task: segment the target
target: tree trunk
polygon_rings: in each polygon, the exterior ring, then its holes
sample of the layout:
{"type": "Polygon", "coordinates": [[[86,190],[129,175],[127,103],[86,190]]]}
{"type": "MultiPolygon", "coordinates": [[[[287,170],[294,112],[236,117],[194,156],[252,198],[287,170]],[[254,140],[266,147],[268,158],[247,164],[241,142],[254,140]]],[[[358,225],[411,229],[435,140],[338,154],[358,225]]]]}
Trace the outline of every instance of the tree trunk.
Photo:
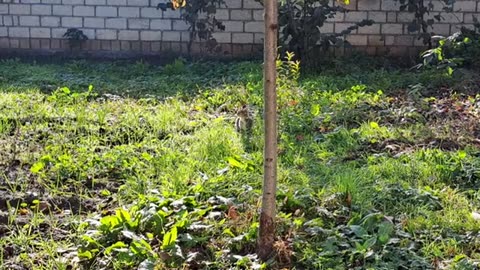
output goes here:
{"type": "Polygon", "coordinates": [[[264,62],[264,115],[265,127],[264,131],[265,137],[264,160],[264,177],[262,203],[257,251],[259,257],[263,260],[267,260],[273,253],[273,248],[275,232],[276,198],[277,166],[277,111],[276,88],[276,69],[277,47],[278,23],[278,0],[265,0],[264,3],[265,12],[264,16],[265,20],[264,62]]]}

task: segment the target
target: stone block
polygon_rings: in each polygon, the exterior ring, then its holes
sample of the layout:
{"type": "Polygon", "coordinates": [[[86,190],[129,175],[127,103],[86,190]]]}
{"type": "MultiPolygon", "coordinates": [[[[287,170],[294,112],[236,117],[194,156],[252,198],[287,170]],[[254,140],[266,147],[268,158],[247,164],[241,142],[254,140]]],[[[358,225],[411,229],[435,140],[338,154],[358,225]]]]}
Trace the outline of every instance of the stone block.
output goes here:
{"type": "Polygon", "coordinates": [[[148,42],[141,42],[141,48],[142,52],[148,53],[151,52],[151,42],[147,41],[148,42]]]}
{"type": "Polygon", "coordinates": [[[61,4],[61,0],[41,0],[41,3],[46,4],[61,4]]]}
{"type": "Polygon", "coordinates": [[[118,35],[118,39],[121,40],[125,40],[130,41],[139,40],[139,31],[131,30],[119,30],[118,35]]]}
{"type": "Polygon", "coordinates": [[[254,36],[253,33],[233,33],[232,36],[232,43],[237,44],[252,44],[254,40],[254,36]]]}
{"type": "Polygon", "coordinates": [[[33,38],[51,38],[51,29],[49,28],[31,28],[30,31],[30,37],[33,38]]]}
{"type": "Polygon", "coordinates": [[[40,17],[38,16],[19,16],[20,27],[21,26],[40,26],[40,17]]]}
{"type": "Polygon", "coordinates": [[[395,36],[384,36],[384,38],[383,38],[385,41],[385,46],[389,46],[394,45],[395,41],[395,36]]]}
{"type": "Polygon", "coordinates": [[[397,12],[388,12],[386,13],[387,17],[387,22],[392,23],[398,22],[397,21],[397,12]]]}
{"type": "Polygon", "coordinates": [[[141,7],[149,6],[149,0],[127,0],[127,5],[130,6],[143,6],[141,7]]]}
{"type": "Polygon", "coordinates": [[[358,33],[361,34],[380,34],[380,24],[372,24],[374,25],[361,27],[358,29],[358,33]]]}
{"type": "Polygon", "coordinates": [[[65,5],[82,5],[84,4],[84,0],[62,0],[62,4],[65,5]]]}
{"type": "Polygon", "coordinates": [[[253,0],[243,0],[243,8],[246,9],[263,9],[263,6],[259,3],[253,0]]]}
{"type": "Polygon", "coordinates": [[[215,18],[222,21],[223,20],[229,20],[229,10],[227,9],[217,9],[216,13],[215,14],[215,18]]]}
{"type": "Polygon", "coordinates": [[[407,12],[398,12],[397,15],[397,22],[405,23],[409,23],[413,21],[415,19],[415,15],[413,13],[407,12]]]}
{"type": "Polygon", "coordinates": [[[187,43],[189,42],[191,38],[190,36],[190,32],[186,32],[182,31],[181,34],[181,40],[179,41],[183,42],[187,42],[187,43]]]}
{"type": "Polygon", "coordinates": [[[387,14],[385,12],[377,11],[370,11],[372,12],[368,12],[368,19],[374,20],[376,22],[374,23],[379,23],[386,22],[387,14]]]}
{"type": "Polygon", "coordinates": [[[27,4],[10,4],[9,7],[9,14],[14,15],[29,15],[31,12],[31,5],[27,4]]]}
{"type": "Polygon", "coordinates": [[[345,14],[343,13],[338,13],[332,18],[327,18],[326,22],[344,22],[345,16],[345,14]]]}
{"type": "Polygon", "coordinates": [[[344,21],[347,22],[353,22],[353,23],[362,21],[363,20],[368,18],[368,13],[365,11],[350,11],[345,14],[345,18],[344,21]]]}
{"type": "Polygon", "coordinates": [[[162,11],[157,9],[153,7],[144,7],[140,9],[140,13],[142,18],[161,18],[162,14],[162,11]]]}
{"type": "Polygon", "coordinates": [[[51,15],[52,13],[52,6],[50,5],[32,5],[31,7],[31,11],[32,15],[51,15]]]}
{"type": "Polygon", "coordinates": [[[150,29],[150,20],[148,19],[128,19],[128,28],[131,29],[150,29]]]}
{"type": "Polygon", "coordinates": [[[477,2],[480,3],[480,2],[476,1],[455,1],[454,6],[454,10],[460,12],[475,12],[476,10],[477,2]]]}
{"type": "Polygon", "coordinates": [[[134,41],[130,42],[130,44],[131,50],[136,51],[141,51],[141,43],[138,41],[134,41]]]}
{"type": "Polygon", "coordinates": [[[30,33],[29,28],[25,27],[9,27],[8,30],[9,37],[16,38],[28,38],[30,37],[30,33]]]}
{"type": "Polygon", "coordinates": [[[254,33],[263,33],[264,31],[264,23],[262,22],[245,22],[244,29],[245,32],[254,33]]]}
{"type": "Polygon", "coordinates": [[[320,28],[320,32],[323,34],[329,33],[328,34],[334,33],[334,23],[327,22],[320,28]]]}
{"type": "Polygon", "coordinates": [[[230,32],[244,32],[244,22],[240,21],[226,21],[222,22],[225,27],[225,31],[230,32]]]}
{"type": "Polygon", "coordinates": [[[52,28],[51,31],[52,38],[55,38],[60,39],[65,38],[62,36],[66,33],[67,29],[68,28],[61,28],[55,27],[57,28],[52,28]]]}
{"type": "Polygon", "coordinates": [[[356,46],[366,46],[367,44],[367,36],[365,35],[349,35],[346,37],[346,41],[348,41],[351,45],[356,46]]]}
{"type": "Polygon", "coordinates": [[[222,55],[222,57],[226,57],[230,55],[232,51],[232,44],[226,43],[221,43],[220,45],[219,43],[220,48],[220,52],[222,55]]]}
{"type": "Polygon", "coordinates": [[[71,6],[58,5],[54,5],[53,7],[52,5],[52,14],[58,16],[72,16],[73,14],[73,7],[71,6]]]}
{"type": "Polygon", "coordinates": [[[381,0],[362,0],[358,1],[358,10],[365,11],[371,11],[380,10],[381,8],[381,0]]]}
{"type": "Polygon", "coordinates": [[[30,49],[30,40],[28,39],[20,39],[19,42],[20,40],[20,44],[19,48],[24,49],[30,49]]]}
{"type": "Polygon", "coordinates": [[[119,17],[130,18],[139,18],[140,16],[140,8],[136,7],[119,7],[119,17]]]}
{"type": "Polygon", "coordinates": [[[381,29],[381,33],[384,34],[390,34],[388,35],[395,34],[403,34],[403,25],[401,24],[394,24],[389,23],[385,24],[382,24],[381,29]]]}
{"type": "Polygon", "coordinates": [[[400,5],[399,1],[393,0],[383,0],[381,3],[381,10],[386,11],[399,11],[400,7],[400,5]]]}
{"type": "Polygon", "coordinates": [[[227,8],[232,9],[239,8],[237,9],[242,8],[242,1],[240,0],[226,0],[224,1],[227,8]]]}
{"type": "MultiPolygon", "coordinates": [[[[347,30],[351,25],[352,27],[352,23],[337,23],[339,22],[335,23],[335,32],[338,33],[342,33],[340,32],[347,30]]],[[[353,31],[349,34],[353,34],[357,33],[357,30],[351,30],[353,31]]]]}
{"type": "Polygon", "coordinates": [[[0,14],[9,14],[9,11],[8,4],[4,4],[0,3],[0,14]]]}
{"type": "Polygon", "coordinates": [[[127,19],[125,18],[106,18],[105,21],[106,28],[117,29],[127,29],[127,19]]]}
{"type": "Polygon", "coordinates": [[[111,47],[112,51],[120,51],[121,49],[120,41],[111,41],[111,47]]]}
{"type": "Polygon", "coordinates": [[[103,18],[84,18],[84,27],[91,28],[105,28],[105,19],[103,18]]]}
{"type": "Polygon", "coordinates": [[[128,3],[127,2],[126,0],[107,0],[107,5],[112,6],[112,5],[115,6],[124,6],[128,3]]]}
{"type": "Polygon", "coordinates": [[[434,34],[434,35],[438,35],[447,36],[450,34],[450,24],[436,24],[432,27],[434,28],[431,30],[434,34]]]}
{"type": "Polygon", "coordinates": [[[97,51],[101,49],[101,41],[95,40],[89,40],[89,41],[87,46],[88,50],[95,51],[97,51]]]}
{"type": "Polygon", "coordinates": [[[140,40],[145,41],[160,41],[162,37],[162,32],[160,31],[152,31],[146,30],[148,31],[140,31],[140,40]]]}
{"type": "Polygon", "coordinates": [[[215,32],[214,34],[213,32],[213,36],[217,41],[219,43],[231,43],[232,41],[232,34],[228,32],[215,32]]]}
{"type": "Polygon", "coordinates": [[[20,43],[18,39],[10,39],[9,46],[9,48],[18,48],[20,47],[20,43]]]}
{"type": "Polygon", "coordinates": [[[40,41],[40,45],[41,49],[50,49],[50,40],[48,39],[41,39],[40,41]]]}
{"type": "Polygon", "coordinates": [[[264,21],[264,10],[254,10],[253,13],[253,19],[257,21],[264,21]]]}
{"type": "Polygon", "coordinates": [[[126,41],[120,41],[120,47],[122,51],[126,51],[130,50],[130,42],[126,41]]]}
{"type": "Polygon", "coordinates": [[[95,36],[95,29],[82,29],[83,33],[89,38],[94,38],[95,36]]]}
{"type": "Polygon", "coordinates": [[[155,30],[172,30],[172,20],[157,19],[153,19],[151,20],[150,29],[155,30]]]}
{"type": "Polygon", "coordinates": [[[454,13],[442,13],[441,15],[443,19],[442,19],[441,23],[461,23],[464,21],[463,17],[463,13],[456,12],[454,13]]]}
{"type": "Polygon", "coordinates": [[[102,40],[101,43],[101,50],[110,51],[112,49],[111,42],[112,41],[106,40],[102,40]]]}
{"type": "Polygon", "coordinates": [[[50,48],[53,49],[60,49],[61,47],[60,40],[58,39],[54,39],[50,41],[50,48]]]}
{"type": "Polygon", "coordinates": [[[172,25],[172,29],[178,31],[188,31],[189,27],[189,26],[185,21],[181,20],[171,20],[172,25]]]}
{"type": "Polygon", "coordinates": [[[159,42],[152,42],[151,44],[151,48],[152,52],[160,52],[161,50],[161,43],[159,42]]]}
{"type": "Polygon", "coordinates": [[[244,10],[241,9],[237,10],[231,10],[230,13],[230,19],[233,20],[248,21],[253,19],[252,12],[252,10],[244,10]]]}
{"type": "Polygon", "coordinates": [[[474,30],[474,25],[472,24],[459,24],[457,25],[451,25],[450,30],[450,34],[452,34],[456,32],[459,32],[462,27],[464,27],[471,30],[474,30]]]}
{"type": "Polygon", "coordinates": [[[86,17],[89,16],[95,16],[95,7],[91,6],[74,6],[73,11],[73,15],[76,16],[86,17]]]}
{"type": "Polygon", "coordinates": [[[395,39],[395,45],[400,46],[413,46],[413,41],[414,37],[411,35],[403,35],[401,36],[396,36],[395,39]]]}
{"type": "Polygon", "coordinates": [[[254,44],[262,44],[264,43],[265,35],[262,33],[255,33],[254,36],[254,44]]]}
{"type": "Polygon", "coordinates": [[[181,41],[181,36],[180,32],[169,31],[165,31],[164,33],[163,31],[162,41],[181,41]]]}
{"type": "Polygon", "coordinates": [[[161,50],[164,51],[169,51],[171,50],[171,46],[172,42],[166,42],[162,41],[161,46],[161,50]]]}
{"type": "Polygon", "coordinates": [[[61,22],[62,27],[73,28],[79,28],[83,27],[83,22],[82,18],[76,17],[62,17],[61,22]]]}
{"type": "Polygon", "coordinates": [[[95,16],[100,17],[117,17],[118,15],[117,7],[109,6],[97,6],[96,9],[95,16]]]}
{"type": "Polygon", "coordinates": [[[17,20],[16,25],[18,25],[18,16],[3,15],[2,18],[3,16],[3,26],[13,26],[14,24],[14,18],[13,20],[14,16],[17,20]]]}
{"type": "Polygon", "coordinates": [[[85,4],[88,5],[107,5],[107,1],[105,0],[85,0],[85,4]]]}
{"type": "Polygon", "coordinates": [[[371,46],[384,46],[385,44],[386,39],[381,35],[369,35],[368,38],[368,45],[371,46]]]}
{"type": "Polygon", "coordinates": [[[408,52],[408,49],[405,47],[398,46],[394,46],[390,48],[389,49],[389,55],[399,57],[403,57],[407,56],[408,52]]]}
{"type": "Polygon", "coordinates": [[[464,13],[464,23],[468,24],[472,24],[475,23],[475,19],[480,20],[480,14],[474,13],[464,13]]]}

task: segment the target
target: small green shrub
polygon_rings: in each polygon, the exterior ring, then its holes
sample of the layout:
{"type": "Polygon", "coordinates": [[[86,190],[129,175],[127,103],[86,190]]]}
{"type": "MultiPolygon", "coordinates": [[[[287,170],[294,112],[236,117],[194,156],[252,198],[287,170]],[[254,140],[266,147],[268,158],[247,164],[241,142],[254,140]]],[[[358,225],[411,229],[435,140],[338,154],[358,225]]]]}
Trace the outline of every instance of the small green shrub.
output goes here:
{"type": "Polygon", "coordinates": [[[480,59],[480,23],[476,18],[475,20],[474,29],[469,29],[462,26],[461,30],[448,37],[439,37],[438,46],[435,48],[427,50],[422,54],[423,62],[416,67],[434,67],[446,70],[451,75],[455,69],[463,67],[478,68],[480,67],[480,62],[477,60],[480,59]]]}

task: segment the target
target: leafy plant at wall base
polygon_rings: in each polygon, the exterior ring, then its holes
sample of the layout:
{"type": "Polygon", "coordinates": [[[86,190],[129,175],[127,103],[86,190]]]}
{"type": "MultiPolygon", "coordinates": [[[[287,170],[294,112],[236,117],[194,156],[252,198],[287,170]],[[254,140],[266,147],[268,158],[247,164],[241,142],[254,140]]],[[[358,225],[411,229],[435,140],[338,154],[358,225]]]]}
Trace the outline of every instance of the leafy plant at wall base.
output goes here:
{"type": "MultiPolygon", "coordinates": [[[[435,21],[439,22],[444,19],[440,12],[431,18],[427,18],[434,9],[434,5],[432,0],[427,2],[424,0],[398,0],[400,4],[400,11],[406,11],[414,13],[414,19],[408,24],[407,28],[408,32],[413,33],[418,33],[418,39],[423,39],[423,43],[430,48],[432,47],[432,37],[434,33],[430,32],[435,30],[434,25],[435,21]]],[[[438,1],[443,5],[442,11],[447,12],[452,12],[455,0],[442,0],[438,1]]]]}
{"type": "Polygon", "coordinates": [[[416,67],[418,68],[435,66],[439,69],[446,69],[451,76],[455,69],[463,66],[477,68],[480,66],[478,60],[480,57],[480,22],[475,17],[474,22],[474,29],[469,29],[462,26],[461,30],[448,37],[439,37],[438,46],[422,53],[422,58],[423,62],[416,67]]]}
{"type": "Polygon", "coordinates": [[[88,38],[83,32],[83,31],[76,28],[69,28],[63,36],[63,37],[67,38],[71,49],[80,47],[82,43],[86,40],[88,40],[88,38]]]}
{"type": "Polygon", "coordinates": [[[175,10],[181,8],[181,18],[187,23],[189,27],[188,29],[190,33],[188,45],[188,52],[191,53],[192,45],[195,40],[205,41],[208,51],[213,51],[217,52],[221,49],[213,35],[214,32],[218,30],[222,31],[226,30],[224,24],[215,18],[217,8],[225,4],[223,0],[204,0],[190,1],[176,0],[170,2],[157,4],[157,8],[164,12],[170,9],[175,10]]]}

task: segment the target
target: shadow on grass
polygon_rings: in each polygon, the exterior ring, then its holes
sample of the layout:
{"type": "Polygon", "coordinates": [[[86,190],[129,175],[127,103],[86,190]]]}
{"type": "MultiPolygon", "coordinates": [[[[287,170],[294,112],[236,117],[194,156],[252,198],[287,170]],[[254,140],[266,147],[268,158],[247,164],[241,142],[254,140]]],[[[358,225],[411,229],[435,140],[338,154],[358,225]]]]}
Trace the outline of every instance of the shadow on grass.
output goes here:
{"type": "Polygon", "coordinates": [[[184,60],[178,59],[171,63],[162,65],[141,60],[135,62],[131,61],[112,61],[72,60],[65,62],[41,63],[22,61],[18,59],[3,60],[0,69],[0,89],[7,91],[23,92],[33,89],[37,89],[46,94],[50,94],[60,87],[67,87],[76,92],[83,92],[87,90],[89,85],[93,85],[97,93],[101,94],[108,93],[130,98],[142,98],[147,97],[166,98],[174,96],[188,97],[197,94],[203,89],[207,89],[229,84],[235,84],[249,80],[257,81],[261,80],[261,66],[259,62],[196,62],[188,63],[184,60]]]}

